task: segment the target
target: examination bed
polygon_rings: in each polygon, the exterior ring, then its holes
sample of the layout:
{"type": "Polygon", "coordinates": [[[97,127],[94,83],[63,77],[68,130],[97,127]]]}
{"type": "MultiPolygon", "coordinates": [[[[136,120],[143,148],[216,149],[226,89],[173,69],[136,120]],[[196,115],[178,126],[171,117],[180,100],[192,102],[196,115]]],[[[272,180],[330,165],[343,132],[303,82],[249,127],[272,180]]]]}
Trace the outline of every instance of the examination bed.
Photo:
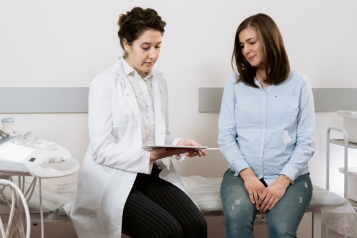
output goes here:
{"type": "MultiPolygon", "coordinates": [[[[328,227],[334,231],[354,237],[357,237],[357,227],[353,225],[357,223],[357,216],[354,210],[347,200],[334,193],[325,190],[314,185],[313,190],[313,197],[307,212],[312,212],[313,216],[312,221],[313,232],[312,237],[321,237],[321,223],[323,223],[328,227]]],[[[43,179],[42,182],[43,211],[45,212],[44,219],[45,222],[66,222],[70,221],[68,217],[64,211],[63,206],[74,198],[76,193],[78,173],[67,177],[48,179],[43,179]]],[[[186,191],[190,196],[198,205],[205,216],[218,216],[223,215],[222,209],[222,205],[219,192],[222,178],[206,178],[199,176],[182,177],[186,191]]],[[[32,223],[39,222],[39,202],[38,193],[36,190],[28,204],[30,210],[32,223]]],[[[4,210],[5,206],[1,206],[0,212],[3,222],[7,220],[6,210],[4,210]]],[[[25,182],[26,187],[30,185],[32,178],[28,177],[25,182]]],[[[10,192],[5,190],[5,195],[10,199],[10,192]]],[[[13,177],[13,181],[17,184],[17,177],[13,177]]]]}

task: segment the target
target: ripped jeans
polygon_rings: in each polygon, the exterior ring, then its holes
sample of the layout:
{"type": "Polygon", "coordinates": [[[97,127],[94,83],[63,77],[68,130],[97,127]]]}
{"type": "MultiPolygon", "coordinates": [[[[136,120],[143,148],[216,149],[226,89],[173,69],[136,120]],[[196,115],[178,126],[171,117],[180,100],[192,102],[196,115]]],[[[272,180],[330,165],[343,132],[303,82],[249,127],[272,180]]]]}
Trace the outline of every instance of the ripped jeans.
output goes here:
{"type": "MultiPolygon", "coordinates": [[[[275,207],[271,210],[267,212],[267,222],[269,238],[284,238],[297,237],[296,232],[300,222],[306,210],[310,203],[312,196],[312,185],[309,173],[307,173],[298,177],[287,189],[285,194],[275,207]]],[[[226,238],[253,238],[253,227],[254,221],[257,211],[255,205],[251,203],[248,193],[244,185],[244,182],[240,176],[233,176],[234,172],[228,169],[223,178],[220,191],[225,221],[226,233],[226,238]]]]}

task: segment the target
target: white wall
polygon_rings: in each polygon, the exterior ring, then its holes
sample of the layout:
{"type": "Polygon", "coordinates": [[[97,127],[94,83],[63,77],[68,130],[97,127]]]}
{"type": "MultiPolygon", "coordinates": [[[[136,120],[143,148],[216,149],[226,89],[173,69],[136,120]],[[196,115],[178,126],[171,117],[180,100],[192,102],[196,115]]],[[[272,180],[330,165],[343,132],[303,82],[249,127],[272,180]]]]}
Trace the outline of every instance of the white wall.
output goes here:
{"type": "MultiPolygon", "coordinates": [[[[87,87],[97,73],[112,65],[122,53],[117,38],[117,20],[119,15],[135,6],[155,8],[167,23],[160,58],[155,68],[164,72],[168,81],[170,105],[170,122],[173,135],[193,138],[202,144],[216,147],[218,113],[198,113],[198,87],[223,87],[227,78],[232,72],[230,63],[235,32],[240,22],[249,16],[260,12],[267,13],[277,22],[284,39],[292,68],[304,72],[310,79],[313,88],[357,88],[356,71],[357,40],[356,15],[357,2],[352,0],[338,1],[262,1],[133,1],[95,1],[91,0],[73,1],[66,0],[56,1],[35,0],[31,1],[2,1],[0,5],[0,87],[87,87]]],[[[81,161],[88,143],[87,114],[18,114],[13,116],[16,121],[15,129],[30,130],[39,135],[51,139],[68,148],[81,161]]],[[[316,140],[316,155],[310,160],[311,176],[314,184],[325,186],[325,131],[329,125],[342,126],[342,120],[333,113],[317,113],[316,140]]],[[[208,157],[189,159],[181,163],[175,163],[179,172],[183,176],[197,174],[209,177],[220,177],[228,166],[219,152],[209,152],[208,157]]],[[[337,174],[333,175],[335,180],[334,189],[341,190],[342,177],[337,174]]],[[[332,152],[336,160],[342,150],[333,145],[332,152]]],[[[337,161],[330,170],[337,171],[337,161]]],[[[354,151],[351,156],[357,157],[354,151]]]]}

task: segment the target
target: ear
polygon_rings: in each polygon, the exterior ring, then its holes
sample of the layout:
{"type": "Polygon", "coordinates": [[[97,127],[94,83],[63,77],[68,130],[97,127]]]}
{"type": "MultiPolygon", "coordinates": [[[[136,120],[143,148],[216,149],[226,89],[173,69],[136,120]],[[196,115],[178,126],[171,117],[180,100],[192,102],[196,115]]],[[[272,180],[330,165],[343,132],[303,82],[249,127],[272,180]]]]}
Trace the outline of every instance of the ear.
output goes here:
{"type": "Polygon", "coordinates": [[[124,47],[124,50],[127,50],[125,51],[129,50],[129,46],[127,40],[125,39],[123,39],[122,43],[124,47]]]}

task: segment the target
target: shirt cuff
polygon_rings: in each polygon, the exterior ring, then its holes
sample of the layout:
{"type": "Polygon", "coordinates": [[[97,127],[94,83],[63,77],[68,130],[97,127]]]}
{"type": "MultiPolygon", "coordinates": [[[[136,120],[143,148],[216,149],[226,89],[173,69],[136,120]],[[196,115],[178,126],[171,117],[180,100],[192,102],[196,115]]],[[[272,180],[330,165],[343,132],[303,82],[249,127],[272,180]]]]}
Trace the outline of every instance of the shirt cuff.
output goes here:
{"type": "Polygon", "coordinates": [[[296,179],[299,172],[299,169],[293,166],[288,163],[284,166],[284,167],[280,173],[281,175],[285,175],[289,177],[292,181],[293,185],[294,184],[294,180],[296,179]]]}
{"type": "Polygon", "coordinates": [[[176,154],[178,155],[174,155],[174,159],[178,160],[179,161],[183,161],[186,156],[183,154],[176,154]]]}
{"type": "Polygon", "coordinates": [[[147,174],[151,174],[152,169],[155,162],[156,161],[150,161],[149,164],[149,173],[147,174]]]}
{"type": "Polygon", "coordinates": [[[175,138],[172,143],[172,145],[176,146],[177,144],[182,138],[175,138]]]}
{"type": "MultiPolygon", "coordinates": [[[[185,156],[184,154],[176,154],[178,155],[174,155],[173,158],[179,161],[180,161],[184,160],[185,156]]],[[[176,146],[177,144],[182,138],[175,138],[172,143],[172,145],[176,146]]]]}
{"type": "Polygon", "coordinates": [[[248,164],[244,158],[241,158],[237,159],[236,156],[235,156],[231,154],[226,154],[228,155],[224,155],[224,156],[229,163],[229,167],[231,171],[235,172],[234,176],[238,176],[239,174],[243,169],[250,168],[249,164],[248,164]],[[233,158],[235,159],[232,159],[233,158]]]}

